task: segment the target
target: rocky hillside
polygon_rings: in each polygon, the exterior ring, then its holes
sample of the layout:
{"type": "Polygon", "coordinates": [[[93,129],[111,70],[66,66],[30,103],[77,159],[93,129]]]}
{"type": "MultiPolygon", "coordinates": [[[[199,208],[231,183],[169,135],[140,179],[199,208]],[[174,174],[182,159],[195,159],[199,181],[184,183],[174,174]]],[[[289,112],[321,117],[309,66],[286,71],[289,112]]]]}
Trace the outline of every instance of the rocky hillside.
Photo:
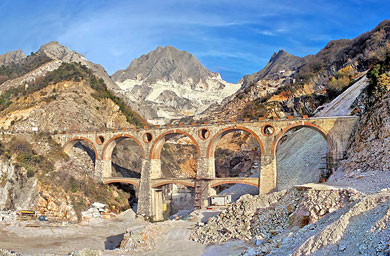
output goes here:
{"type": "Polygon", "coordinates": [[[53,219],[75,221],[81,221],[81,212],[87,209],[92,203],[97,201],[107,204],[114,213],[128,208],[129,194],[115,188],[100,184],[94,177],[94,161],[88,154],[87,145],[76,145],[70,155],[64,154],[62,148],[53,141],[47,132],[61,132],[73,130],[93,130],[130,127],[146,125],[146,121],[124,104],[122,100],[111,93],[102,79],[95,76],[93,71],[84,65],[76,63],[65,63],[59,60],[52,60],[41,52],[25,59],[35,58],[34,65],[25,65],[26,69],[35,67],[41,57],[48,61],[35,69],[21,72],[18,68],[21,64],[2,66],[10,75],[5,83],[0,86],[0,129],[13,132],[39,130],[36,134],[31,133],[22,135],[3,135],[1,139],[0,154],[1,169],[0,178],[0,189],[1,193],[0,210],[34,209],[45,213],[53,219]],[[13,79],[20,71],[22,75],[13,79]]]}
{"type": "Polygon", "coordinates": [[[107,89],[102,79],[97,79],[89,69],[79,64],[63,64],[56,69],[48,73],[43,77],[35,77],[33,82],[23,85],[9,81],[13,86],[2,92],[0,96],[1,102],[0,108],[1,120],[1,128],[9,130],[31,131],[32,127],[37,127],[41,131],[84,130],[129,127],[133,125],[140,126],[147,123],[140,116],[124,105],[119,98],[112,95],[107,89]]]}
{"type": "Polygon", "coordinates": [[[248,249],[240,255],[376,255],[385,255],[389,252],[390,234],[387,228],[390,220],[389,216],[390,196],[389,191],[385,191],[372,195],[365,195],[353,189],[338,189],[326,186],[315,187],[306,186],[261,196],[244,196],[236,203],[229,207],[216,217],[211,219],[205,226],[200,226],[193,231],[192,239],[202,243],[217,243],[234,239],[246,240],[251,242],[248,249]]]}
{"type": "Polygon", "coordinates": [[[264,69],[254,74],[245,77],[241,80],[245,86],[224,102],[222,107],[216,106],[205,111],[199,118],[203,119],[215,119],[225,120],[229,119],[256,118],[260,116],[270,117],[275,116],[283,117],[287,115],[312,115],[318,107],[330,101],[349,87],[360,74],[366,71],[377,62],[384,59],[385,55],[390,49],[390,20],[381,22],[375,29],[350,40],[344,39],[329,42],[321,51],[314,55],[298,58],[281,51],[274,55],[264,69]]]}
{"type": "MultiPolygon", "coordinates": [[[[250,86],[254,84],[258,84],[265,91],[272,94],[272,91],[268,90],[272,87],[276,87],[289,82],[291,83],[291,75],[295,74],[298,69],[305,64],[305,58],[301,58],[290,54],[283,50],[281,50],[278,52],[273,54],[273,55],[265,67],[261,70],[253,74],[249,75],[245,75],[241,80],[244,88],[250,86]]],[[[266,96],[265,94],[260,96],[266,96]]]]}
{"type": "Polygon", "coordinates": [[[346,172],[352,173],[358,170],[364,172],[371,171],[388,172],[390,169],[390,159],[388,153],[390,149],[390,87],[390,54],[384,61],[377,64],[369,71],[368,75],[370,82],[365,94],[366,98],[359,99],[363,104],[365,111],[361,118],[359,126],[355,135],[352,139],[352,146],[349,151],[345,162],[343,168],[346,172]]]}
{"type": "Polygon", "coordinates": [[[149,121],[155,124],[163,124],[168,122],[172,119],[177,119],[182,117],[195,115],[203,111],[212,104],[222,101],[225,97],[229,96],[239,89],[240,85],[236,85],[228,83],[222,80],[219,74],[211,72],[204,67],[192,54],[182,51],[170,46],[163,47],[159,47],[155,50],[132,61],[127,69],[118,71],[112,76],[113,79],[122,90],[120,92],[134,110],[140,113],[149,121]]]}

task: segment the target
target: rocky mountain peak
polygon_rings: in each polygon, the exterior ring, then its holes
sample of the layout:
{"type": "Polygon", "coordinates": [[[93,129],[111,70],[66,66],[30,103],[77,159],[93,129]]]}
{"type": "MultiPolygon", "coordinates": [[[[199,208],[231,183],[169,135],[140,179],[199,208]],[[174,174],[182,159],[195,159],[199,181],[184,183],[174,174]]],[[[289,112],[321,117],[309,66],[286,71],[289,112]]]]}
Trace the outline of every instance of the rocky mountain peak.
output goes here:
{"type": "Polygon", "coordinates": [[[7,65],[13,63],[20,63],[22,60],[26,58],[26,56],[22,50],[20,49],[16,51],[10,51],[4,54],[0,55],[0,66],[3,65],[7,65]]]}
{"type": "Polygon", "coordinates": [[[40,54],[44,54],[49,57],[53,59],[57,59],[62,60],[70,53],[72,52],[67,47],[62,45],[56,41],[51,41],[53,42],[50,42],[41,46],[37,53],[40,54]]]}
{"type": "Polygon", "coordinates": [[[163,47],[159,46],[155,50],[132,61],[127,69],[118,71],[111,77],[117,82],[122,82],[128,79],[142,81],[145,83],[151,84],[158,81],[171,82],[171,81],[179,84],[190,83],[192,86],[202,81],[204,82],[209,78],[218,77],[218,74],[212,73],[199,62],[195,56],[185,51],[181,51],[174,47],[170,46],[163,47]]]}
{"type": "Polygon", "coordinates": [[[284,50],[282,49],[277,52],[273,53],[269,61],[270,62],[274,63],[279,61],[279,62],[287,59],[288,58],[300,58],[290,54],[284,50]]]}
{"type": "Polygon", "coordinates": [[[46,44],[42,45],[40,49],[38,50],[37,54],[45,55],[52,59],[61,61],[69,63],[72,62],[81,63],[91,69],[97,77],[102,78],[106,84],[108,88],[116,90],[119,89],[118,87],[111,79],[104,68],[100,65],[94,63],[88,60],[82,55],[76,52],[77,51],[72,51],[65,46],[56,41],[53,41],[46,44]]]}
{"type": "Polygon", "coordinates": [[[172,120],[199,114],[211,105],[221,101],[235,92],[240,88],[240,84],[231,84],[222,80],[219,74],[211,72],[201,64],[195,56],[188,52],[179,50],[171,46],[159,46],[155,50],[132,61],[127,69],[118,71],[112,75],[112,78],[122,90],[120,92],[134,110],[140,113],[150,122],[154,124],[164,124],[172,120]]]}
{"type": "Polygon", "coordinates": [[[244,76],[240,81],[243,85],[245,87],[255,83],[260,80],[267,79],[278,78],[279,74],[283,74],[286,72],[291,72],[295,70],[299,67],[304,64],[304,58],[302,58],[292,55],[287,52],[283,50],[278,50],[280,51],[274,53],[265,67],[261,70],[253,74],[244,76]]]}

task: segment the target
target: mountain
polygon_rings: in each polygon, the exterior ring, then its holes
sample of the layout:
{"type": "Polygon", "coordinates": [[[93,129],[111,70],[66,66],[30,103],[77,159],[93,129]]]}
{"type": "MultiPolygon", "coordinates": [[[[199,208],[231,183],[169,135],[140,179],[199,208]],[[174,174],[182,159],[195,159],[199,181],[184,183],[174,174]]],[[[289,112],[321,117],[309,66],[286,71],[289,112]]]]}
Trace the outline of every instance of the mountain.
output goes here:
{"type": "Polygon", "coordinates": [[[257,72],[250,75],[245,75],[240,81],[243,85],[243,87],[254,84],[261,80],[278,80],[282,77],[288,77],[295,72],[304,64],[306,58],[301,58],[290,54],[283,50],[274,53],[265,67],[261,70],[257,72]]]}
{"type": "Polygon", "coordinates": [[[20,61],[26,58],[26,56],[20,48],[19,50],[15,51],[10,51],[4,54],[0,55],[0,66],[4,65],[8,65],[12,63],[20,63],[20,61]]]}
{"type": "Polygon", "coordinates": [[[370,68],[376,63],[384,58],[390,51],[390,20],[385,20],[372,30],[352,39],[343,39],[331,41],[315,55],[311,55],[301,58],[291,55],[282,50],[272,56],[268,64],[261,70],[251,75],[244,76],[241,80],[242,88],[219,105],[212,106],[200,115],[196,119],[211,120],[221,120],[266,117],[284,117],[288,115],[313,115],[318,107],[331,101],[348,88],[370,68]]]}
{"type": "Polygon", "coordinates": [[[252,106],[251,102],[269,98],[275,94],[282,88],[293,83],[295,73],[304,65],[308,57],[302,58],[290,54],[283,50],[274,53],[264,68],[250,75],[245,75],[238,83],[243,85],[237,92],[223,100],[220,104],[214,104],[202,113],[193,119],[198,119],[208,120],[212,119],[217,120],[226,120],[240,118],[248,117],[244,115],[250,110],[254,110],[256,117],[264,114],[264,112],[258,109],[257,106],[252,106]]]}
{"type": "Polygon", "coordinates": [[[109,89],[118,89],[118,87],[112,80],[103,67],[88,60],[82,55],[74,51],[69,50],[68,48],[62,45],[55,41],[53,41],[46,44],[42,45],[40,49],[38,50],[37,54],[45,55],[54,60],[59,60],[63,62],[69,63],[73,62],[82,64],[86,66],[93,71],[96,76],[103,79],[109,89]]]}
{"type": "Polygon", "coordinates": [[[162,124],[168,122],[173,119],[199,114],[212,104],[219,102],[239,89],[240,84],[232,84],[222,80],[219,74],[211,72],[206,68],[191,54],[185,51],[180,51],[172,46],[160,47],[155,50],[132,61],[128,68],[124,70],[120,70],[113,74],[112,78],[122,90],[120,92],[132,108],[143,115],[149,121],[156,124],[162,124]]]}

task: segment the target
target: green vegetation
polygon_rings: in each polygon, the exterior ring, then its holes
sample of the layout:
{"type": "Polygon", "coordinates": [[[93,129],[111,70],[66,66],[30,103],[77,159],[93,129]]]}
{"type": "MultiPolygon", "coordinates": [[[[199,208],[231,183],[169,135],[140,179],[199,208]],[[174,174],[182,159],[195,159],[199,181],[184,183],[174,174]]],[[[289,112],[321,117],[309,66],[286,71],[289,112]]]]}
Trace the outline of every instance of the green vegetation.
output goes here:
{"type": "Polygon", "coordinates": [[[352,44],[352,40],[341,39],[343,40],[337,40],[331,41],[317,54],[309,57],[305,65],[299,70],[295,76],[297,83],[302,86],[307,83],[311,81],[322,73],[326,70],[331,66],[335,64],[336,60],[338,60],[340,56],[340,53],[352,44]]]}
{"type": "Polygon", "coordinates": [[[13,79],[23,75],[29,72],[50,61],[51,61],[51,59],[45,55],[42,55],[32,54],[22,61],[22,63],[17,64],[15,63],[5,66],[4,65],[0,66],[0,84],[10,79],[13,79]]]}
{"type": "Polygon", "coordinates": [[[11,156],[14,155],[16,156],[16,161],[15,165],[17,169],[22,167],[27,170],[27,177],[32,177],[40,171],[45,172],[50,172],[54,170],[54,163],[43,156],[38,154],[34,151],[29,143],[25,139],[18,137],[14,137],[9,143],[7,150],[7,155],[11,156]]]}
{"type": "Polygon", "coordinates": [[[102,183],[97,181],[90,177],[76,177],[66,171],[56,171],[37,177],[43,185],[49,187],[53,194],[61,194],[64,192],[71,196],[73,206],[79,219],[81,219],[81,212],[88,209],[90,202],[100,202],[108,205],[117,211],[122,211],[128,209],[128,202],[129,194],[121,190],[105,185],[102,183]],[[116,197],[113,196],[113,189],[116,193],[116,197]]]}
{"type": "Polygon", "coordinates": [[[353,79],[355,78],[355,72],[351,66],[346,66],[338,71],[334,77],[331,80],[329,84],[329,87],[334,90],[338,92],[340,92],[346,87],[353,83],[353,79]]]}
{"type": "Polygon", "coordinates": [[[367,76],[369,78],[370,82],[368,89],[368,92],[370,96],[374,96],[376,98],[382,97],[384,94],[390,91],[390,55],[389,53],[384,60],[379,62],[372,67],[368,73],[367,76]]]}
{"type": "MultiPolygon", "coordinates": [[[[83,80],[87,82],[89,86],[96,91],[91,95],[98,100],[107,99],[111,99],[114,103],[118,105],[121,111],[125,116],[128,122],[137,126],[140,127],[147,124],[145,120],[131,109],[130,107],[126,105],[122,99],[114,95],[108,89],[103,79],[99,79],[84,65],[73,63],[64,63],[57,69],[47,73],[45,77],[38,78],[33,82],[27,85],[23,85],[18,87],[9,89],[0,96],[0,111],[4,110],[12,103],[14,99],[28,95],[29,95],[46,87],[50,84],[55,84],[62,81],[72,81],[79,82],[83,80]]],[[[57,98],[57,94],[56,94],[45,99],[47,103],[57,98]]]]}

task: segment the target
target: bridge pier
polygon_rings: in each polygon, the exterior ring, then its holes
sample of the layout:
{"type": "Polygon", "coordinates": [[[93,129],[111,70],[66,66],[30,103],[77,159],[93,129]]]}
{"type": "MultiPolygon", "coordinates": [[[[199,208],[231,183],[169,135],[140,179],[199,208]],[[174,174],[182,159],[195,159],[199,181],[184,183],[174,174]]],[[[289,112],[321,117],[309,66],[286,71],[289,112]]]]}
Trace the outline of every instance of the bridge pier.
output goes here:
{"type": "MultiPolygon", "coordinates": [[[[197,174],[196,178],[198,181],[196,183],[201,184],[200,193],[200,197],[202,198],[201,203],[201,208],[209,207],[209,203],[208,198],[211,196],[216,195],[216,189],[212,188],[210,184],[210,180],[215,179],[215,158],[213,157],[199,157],[197,160],[197,174]]],[[[195,193],[197,193],[197,188],[195,188],[195,193]]]]}
{"type": "Polygon", "coordinates": [[[140,183],[139,189],[138,204],[137,214],[139,214],[145,216],[152,217],[152,192],[153,194],[151,180],[152,167],[154,164],[151,159],[142,159],[142,165],[140,183]]]}
{"type": "Polygon", "coordinates": [[[265,194],[269,193],[274,192],[277,190],[276,179],[276,157],[273,155],[261,155],[261,168],[260,175],[259,190],[259,194],[265,194]]]}
{"type": "Polygon", "coordinates": [[[95,162],[95,173],[96,177],[101,178],[99,179],[105,178],[112,177],[112,169],[111,164],[112,166],[111,160],[106,160],[96,159],[95,162]]]}
{"type": "Polygon", "coordinates": [[[197,158],[197,178],[202,179],[211,179],[215,178],[215,158],[213,157],[201,157],[197,158]]]}

